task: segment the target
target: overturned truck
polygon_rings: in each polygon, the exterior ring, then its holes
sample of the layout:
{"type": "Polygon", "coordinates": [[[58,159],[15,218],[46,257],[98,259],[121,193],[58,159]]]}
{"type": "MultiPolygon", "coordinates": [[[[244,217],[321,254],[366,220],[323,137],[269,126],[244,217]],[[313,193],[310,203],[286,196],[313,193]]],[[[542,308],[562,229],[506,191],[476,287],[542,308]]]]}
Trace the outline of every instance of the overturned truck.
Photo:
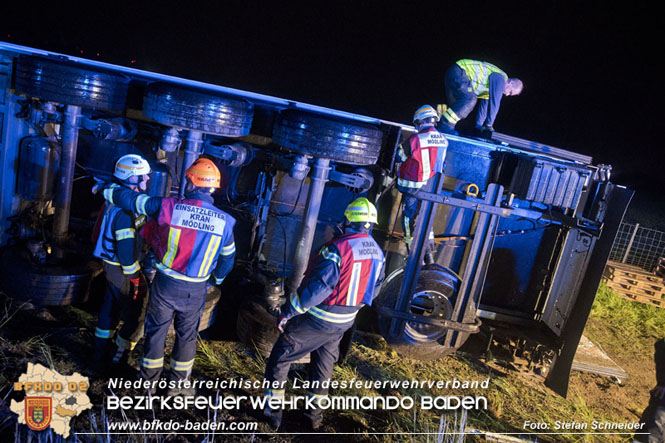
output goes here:
{"type": "MultiPolygon", "coordinates": [[[[410,126],[293,101],[8,44],[0,42],[0,289],[7,295],[44,306],[77,303],[86,299],[100,266],[91,257],[90,233],[100,201],[90,196],[91,177],[110,178],[115,160],[126,153],[140,153],[153,164],[148,193],[161,196],[178,195],[186,167],[202,154],[216,162],[223,173],[222,189],[215,194],[215,204],[236,218],[236,267],[222,288],[223,297],[236,299],[238,337],[266,355],[276,337],[270,314],[301,281],[311,252],[335,235],[347,204],[360,195],[369,198],[378,207],[378,223],[373,234],[386,253],[387,277],[380,294],[360,327],[376,328],[399,354],[418,359],[438,358],[460,349],[470,337],[484,337],[484,346],[502,340],[547,374],[546,385],[565,396],[570,370],[612,243],[633,192],[609,181],[610,166],[594,166],[588,156],[496,133],[492,140],[450,135],[444,175],[437,175],[418,195],[422,202],[413,241],[408,249],[401,233],[400,194],[396,189],[394,157],[397,146],[415,131],[410,126]],[[426,255],[426,245],[433,240],[435,247],[426,255]]],[[[213,323],[219,291],[211,291],[202,328],[213,323]]]]}

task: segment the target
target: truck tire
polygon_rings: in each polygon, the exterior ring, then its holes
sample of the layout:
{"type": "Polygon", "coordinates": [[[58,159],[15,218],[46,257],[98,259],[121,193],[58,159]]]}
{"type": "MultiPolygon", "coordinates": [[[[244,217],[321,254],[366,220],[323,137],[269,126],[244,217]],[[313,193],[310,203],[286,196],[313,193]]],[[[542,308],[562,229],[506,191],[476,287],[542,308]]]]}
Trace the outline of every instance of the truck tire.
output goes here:
{"type": "Polygon", "coordinates": [[[240,308],[237,317],[236,331],[239,341],[245,344],[253,349],[264,358],[268,358],[273,347],[279,336],[279,332],[276,327],[276,318],[271,314],[257,302],[249,302],[240,308]]]}
{"type": "MultiPolygon", "coordinates": [[[[265,359],[269,357],[273,347],[279,337],[280,333],[276,327],[276,318],[272,315],[260,304],[254,301],[251,301],[242,306],[238,312],[236,326],[236,330],[239,341],[248,346],[265,359]]],[[[308,363],[310,360],[310,355],[308,354],[293,363],[308,363]]]]}
{"type": "Polygon", "coordinates": [[[192,89],[165,83],[151,83],[146,89],[143,105],[143,115],[163,125],[179,128],[196,130],[207,133],[232,137],[244,136],[249,134],[253,117],[253,105],[246,101],[213,95],[192,89]]]}
{"type": "Polygon", "coordinates": [[[277,119],[274,126],[272,138],[274,142],[284,147],[301,154],[311,155],[316,157],[327,158],[340,163],[356,165],[371,165],[376,163],[381,149],[383,133],[374,126],[353,122],[339,121],[295,111],[284,111],[277,119]]]}
{"type": "MultiPolygon", "coordinates": [[[[200,332],[205,330],[212,326],[216,319],[217,307],[219,301],[221,297],[221,290],[215,286],[209,289],[206,295],[206,298],[198,330],[200,332]]],[[[176,333],[172,322],[167,333],[171,335],[176,333]]]]}
{"type": "Polygon", "coordinates": [[[99,110],[116,111],[124,111],[126,106],[128,87],[130,82],[129,78],[99,69],[87,66],[83,67],[74,62],[34,56],[22,55],[17,59],[15,73],[15,90],[19,92],[38,99],[99,110]]]}
{"type": "Polygon", "coordinates": [[[6,295],[19,300],[28,301],[37,306],[56,306],[67,305],[84,302],[88,296],[90,284],[94,274],[98,272],[101,267],[98,262],[90,260],[85,257],[69,257],[66,265],[37,265],[30,260],[28,251],[19,246],[10,246],[0,252],[0,288],[6,295]]]}
{"type": "MultiPolygon", "coordinates": [[[[389,333],[391,317],[378,313],[379,330],[391,348],[396,351],[399,355],[418,360],[434,360],[453,353],[456,349],[442,346],[443,341],[450,331],[442,327],[413,322],[405,322],[402,334],[398,337],[392,337],[389,333]]],[[[421,271],[414,295],[409,306],[410,312],[418,314],[449,319],[451,318],[457,290],[458,280],[454,275],[435,265],[423,267],[421,271]]],[[[393,309],[398,296],[404,273],[404,267],[395,271],[387,278],[375,303],[381,306],[393,309]]],[[[458,341],[459,346],[468,338],[468,334],[463,334],[458,341]]]]}

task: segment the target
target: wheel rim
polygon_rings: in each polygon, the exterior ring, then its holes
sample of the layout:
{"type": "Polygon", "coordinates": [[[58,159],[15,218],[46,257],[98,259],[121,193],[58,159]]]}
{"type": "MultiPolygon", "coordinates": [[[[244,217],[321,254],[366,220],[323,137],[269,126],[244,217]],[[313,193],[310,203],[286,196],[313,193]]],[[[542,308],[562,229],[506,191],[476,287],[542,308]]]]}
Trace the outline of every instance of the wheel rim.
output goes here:
{"type": "MultiPolygon", "coordinates": [[[[452,314],[453,309],[447,295],[442,292],[434,290],[425,290],[414,293],[408,307],[410,313],[421,315],[432,318],[439,319],[450,319],[452,314]]],[[[435,325],[422,323],[413,321],[405,322],[404,331],[404,336],[411,342],[418,343],[438,341],[447,335],[448,329],[435,325]]],[[[455,288],[450,287],[452,292],[455,288]]]]}

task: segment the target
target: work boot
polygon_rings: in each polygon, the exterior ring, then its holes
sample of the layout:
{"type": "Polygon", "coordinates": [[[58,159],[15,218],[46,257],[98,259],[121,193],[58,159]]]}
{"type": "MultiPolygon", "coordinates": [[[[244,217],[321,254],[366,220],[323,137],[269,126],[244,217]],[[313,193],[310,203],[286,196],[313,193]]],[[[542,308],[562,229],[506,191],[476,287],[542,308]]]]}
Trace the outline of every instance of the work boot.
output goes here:
{"type": "Polygon", "coordinates": [[[176,397],[177,396],[184,396],[182,397],[191,396],[195,396],[196,394],[196,390],[195,388],[190,386],[191,387],[184,387],[180,388],[176,387],[172,388],[169,388],[166,393],[166,396],[176,397]]]}
{"type": "Polygon", "coordinates": [[[307,418],[312,430],[316,431],[321,427],[323,419],[323,410],[319,408],[314,408],[309,410],[303,415],[307,418]]]}
{"type": "Polygon", "coordinates": [[[452,124],[443,118],[438,122],[437,129],[440,132],[447,134],[455,135],[459,135],[459,132],[455,130],[455,125],[452,124]]]}
{"type": "Polygon", "coordinates": [[[263,412],[264,417],[273,430],[277,431],[281,424],[282,420],[283,410],[281,409],[277,409],[273,410],[267,405],[263,412]]]}

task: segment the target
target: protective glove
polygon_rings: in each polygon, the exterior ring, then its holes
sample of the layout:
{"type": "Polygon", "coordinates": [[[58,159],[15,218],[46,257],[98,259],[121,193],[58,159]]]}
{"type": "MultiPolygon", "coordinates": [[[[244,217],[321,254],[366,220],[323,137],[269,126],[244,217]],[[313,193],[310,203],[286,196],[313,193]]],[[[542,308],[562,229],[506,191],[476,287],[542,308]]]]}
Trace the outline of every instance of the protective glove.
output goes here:
{"type": "Polygon", "coordinates": [[[141,280],[139,276],[132,278],[129,279],[130,283],[130,294],[132,294],[133,298],[133,300],[136,300],[139,294],[139,288],[141,284],[140,280],[141,280]]]}
{"type": "Polygon", "coordinates": [[[288,320],[287,318],[280,316],[279,319],[277,326],[277,328],[282,334],[284,331],[284,329],[288,320]]]}
{"type": "Polygon", "coordinates": [[[109,183],[108,183],[101,179],[96,177],[92,177],[95,181],[95,183],[92,188],[92,194],[96,194],[104,189],[109,183]]]}

